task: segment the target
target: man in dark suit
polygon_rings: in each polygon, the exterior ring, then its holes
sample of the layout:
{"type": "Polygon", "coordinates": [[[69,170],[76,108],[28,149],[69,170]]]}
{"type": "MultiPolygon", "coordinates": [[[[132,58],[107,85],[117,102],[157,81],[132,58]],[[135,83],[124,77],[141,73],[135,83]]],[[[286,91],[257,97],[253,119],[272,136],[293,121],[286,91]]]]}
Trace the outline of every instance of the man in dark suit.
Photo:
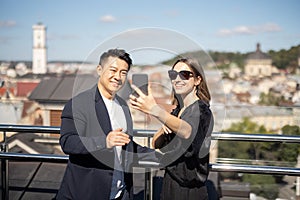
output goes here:
{"type": "Polygon", "coordinates": [[[144,160],[158,161],[156,152],[148,148],[140,146],[133,142],[132,138],[133,132],[133,125],[131,115],[128,107],[125,101],[116,94],[122,87],[125,83],[132,61],[128,53],[123,50],[117,49],[111,49],[101,55],[99,64],[97,70],[99,77],[97,85],[81,93],[74,97],[65,105],[62,116],[60,144],[64,152],[69,155],[69,160],[62,183],[57,195],[56,199],[76,199],[80,200],[97,199],[101,200],[118,199],[126,200],[133,199],[133,191],[132,166],[137,159],[144,160]]]}

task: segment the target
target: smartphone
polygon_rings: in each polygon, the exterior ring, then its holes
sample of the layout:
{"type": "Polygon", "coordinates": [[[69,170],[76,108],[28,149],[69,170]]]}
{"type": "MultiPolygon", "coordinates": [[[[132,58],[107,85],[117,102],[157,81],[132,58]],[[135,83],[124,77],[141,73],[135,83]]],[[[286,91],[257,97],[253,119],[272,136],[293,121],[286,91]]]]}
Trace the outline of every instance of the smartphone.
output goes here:
{"type": "MultiPolygon", "coordinates": [[[[132,77],[132,84],[136,86],[146,95],[148,95],[148,75],[146,74],[133,74],[132,77]]],[[[138,95],[133,89],[133,95],[138,96],[138,95]]]]}

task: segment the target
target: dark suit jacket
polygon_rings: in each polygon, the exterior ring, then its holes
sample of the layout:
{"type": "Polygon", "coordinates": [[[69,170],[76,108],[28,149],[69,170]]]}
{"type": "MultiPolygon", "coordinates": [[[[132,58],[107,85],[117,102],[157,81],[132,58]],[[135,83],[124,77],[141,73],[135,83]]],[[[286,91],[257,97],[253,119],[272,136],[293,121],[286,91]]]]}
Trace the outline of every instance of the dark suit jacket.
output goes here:
{"type": "MultiPolygon", "coordinates": [[[[57,199],[99,199],[104,200],[109,198],[111,187],[113,171],[114,155],[114,150],[106,148],[106,136],[112,129],[107,109],[99,92],[97,86],[94,87],[78,95],[72,99],[65,105],[61,118],[62,119],[61,130],[60,144],[64,152],[69,155],[69,161],[59,190],[57,195],[57,199]]],[[[132,138],[133,132],[133,127],[132,120],[128,106],[124,100],[116,96],[124,111],[127,121],[127,132],[130,136],[131,142],[125,146],[123,148],[124,177],[126,185],[126,189],[129,194],[131,199],[133,198],[133,192],[132,187],[133,183],[132,176],[132,165],[135,163],[136,159],[157,161],[156,152],[145,147],[140,146],[133,142],[132,138]]]]}

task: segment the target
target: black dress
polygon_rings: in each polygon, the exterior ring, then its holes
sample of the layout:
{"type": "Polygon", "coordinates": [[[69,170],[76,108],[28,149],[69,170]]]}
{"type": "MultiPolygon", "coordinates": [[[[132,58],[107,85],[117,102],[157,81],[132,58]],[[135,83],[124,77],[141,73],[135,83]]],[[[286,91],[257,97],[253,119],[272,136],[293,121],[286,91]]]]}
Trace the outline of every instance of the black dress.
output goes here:
{"type": "MultiPolygon", "coordinates": [[[[166,146],[160,150],[165,153],[165,160],[168,164],[165,171],[161,196],[161,200],[200,200],[208,199],[207,190],[205,184],[209,171],[208,164],[209,166],[209,153],[210,141],[213,124],[212,114],[207,104],[200,100],[198,100],[186,108],[183,112],[180,118],[190,124],[192,128],[192,133],[189,139],[184,139],[177,136],[174,133],[165,135],[166,142],[166,146]],[[173,160],[177,155],[178,159],[173,160]]],[[[176,116],[178,115],[180,108],[177,108],[173,110],[172,114],[176,116]]]]}

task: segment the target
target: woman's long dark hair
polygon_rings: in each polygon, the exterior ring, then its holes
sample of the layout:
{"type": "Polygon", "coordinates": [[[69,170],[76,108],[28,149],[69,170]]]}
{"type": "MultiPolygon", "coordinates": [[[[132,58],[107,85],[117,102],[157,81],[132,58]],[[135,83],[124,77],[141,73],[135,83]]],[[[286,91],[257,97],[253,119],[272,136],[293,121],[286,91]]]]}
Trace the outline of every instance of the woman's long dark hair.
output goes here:
{"type": "MultiPolygon", "coordinates": [[[[196,94],[199,98],[199,99],[203,101],[209,105],[209,103],[211,99],[210,93],[208,88],[207,85],[203,68],[197,60],[193,58],[180,58],[173,64],[172,69],[173,69],[176,64],[180,62],[182,62],[188,65],[189,67],[193,72],[195,77],[199,76],[201,77],[201,81],[199,85],[196,86],[196,94]]],[[[174,95],[175,100],[176,100],[178,105],[182,106],[180,105],[182,100],[178,99],[179,97],[176,95],[174,95]]]]}

